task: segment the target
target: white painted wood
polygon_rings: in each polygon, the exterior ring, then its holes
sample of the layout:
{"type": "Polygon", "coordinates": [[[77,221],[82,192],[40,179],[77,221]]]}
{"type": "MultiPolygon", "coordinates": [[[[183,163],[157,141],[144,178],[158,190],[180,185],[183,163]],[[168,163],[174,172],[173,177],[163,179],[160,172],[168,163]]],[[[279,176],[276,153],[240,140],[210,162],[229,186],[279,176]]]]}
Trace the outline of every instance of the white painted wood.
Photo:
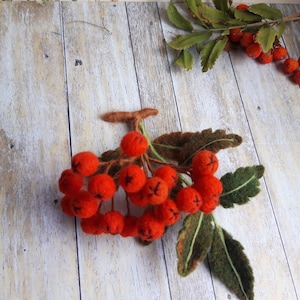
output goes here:
{"type": "Polygon", "coordinates": [[[34,3],[19,3],[1,2],[0,7],[0,78],[1,102],[0,115],[0,174],[1,178],[0,191],[0,256],[1,270],[0,275],[1,299],[61,299],[61,294],[66,299],[79,299],[76,246],[74,220],[65,218],[55,200],[60,197],[57,187],[57,180],[60,173],[69,163],[69,152],[67,106],[65,98],[64,71],[61,37],[55,33],[60,25],[59,3],[48,3],[46,6],[34,3]]]}
{"type": "MultiPolygon", "coordinates": [[[[177,130],[198,131],[209,127],[239,134],[245,139],[238,148],[219,151],[220,167],[219,176],[238,167],[263,163],[267,170],[261,184],[261,193],[248,204],[234,209],[218,209],[215,214],[217,221],[244,245],[255,274],[255,299],[297,299],[300,285],[299,270],[300,245],[298,239],[299,217],[298,192],[299,164],[298,136],[299,128],[299,87],[291,83],[274,65],[262,66],[247,58],[243,52],[223,53],[212,71],[202,74],[199,60],[192,71],[186,72],[171,64],[177,54],[165,45],[163,39],[169,42],[176,32],[166,19],[166,3],[109,3],[89,2],[67,3],[0,3],[0,104],[0,172],[2,180],[0,187],[0,259],[2,270],[0,277],[3,299],[164,299],[219,299],[236,299],[218,280],[211,276],[206,261],[185,279],[177,275],[176,240],[181,223],[169,229],[164,238],[144,248],[130,238],[124,239],[118,236],[88,236],[82,233],[78,221],[74,225],[74,219],[63,215],[54,200],[61,196],[57,189],[57,180],[61,171],[70,166],[70,153],[89,150],[99,154],[106,150],[115,148],[128,128],[122,124],[109,124],[100,120],[100,114],[113,110],[133,110],[151,106],[160,109],[160,114],[144,121],[151,137],[177,130]]],[[[292,23],[283,37],[291,56],[299,55],[299,23],[292,23]]],[[[299,5],[280,5],[285,15],[300,11],[299,5]]],[[[121,193],[116,198],[117,206],[125,213],[121,193]]]]}
{"type": "MultiPolygon", "coordinates": [[[[232,69],[230,60],[227,53],[223,53],[213,69],[206,73],[201,73],[201,68],[199,60],[195,63],[194,69],[188,72],[182,70],[175,66],[171,68],[173,83],[177,101],[179,113],[183,131],[190,130],[194,131],[212,127],[213,129],[222,128],[241,135],[244,139],[244,143],[239,148],[227,150],[220,153],[221,170],[220,175],[228,171],[234,171],[236,167],[258,164],[257,155],[252,138],[252,127],[248,123],[252,115],[245,114],[243,106],[243,94],[246,93],[250,96],[257,92],[257,97],[264,101],[265,96],[257,91],[260,85],[269,93],[269,99],[279,95],[279,91],[271,85],[281,81],[281,79],[261,70],[258,77],[255,69],[264,67],[246,58],[244,54],[233,53],[231,57],[241,57],[238,63],[243,69],[243,73],[235,75],[232,69]],[[262,77],[269,77],[270,83],[267,87],[261,84],[262,77]],[[241,79],[243,83],[243,90],[238,86],[241,79]],[[253,65],[254,77],[249,73],[253,65]]],[[[273,212],[273,204],[267,189],[262,181],[262,193],[246,206],[229,210],[219,209],[216,214],[222,225],[238,240],[242,243],[254,269],[256,279],[255,294],[258,299],[292,299],[296,297],[292,279],[286,258],[285,249],[282,245],[281,238],[276,225],[277,219],[273,212]]],[[[226,299],[228,292],[219,282],[214,282],[215,291],[218,299],[226,299]]],[[[171,41],[176,30],[163,21],[163,30],[167,42],[171,41]]],[[[162,20],[166,19],[166,5],[161,4],[160,13],[162,20]]],[[[176,58],[175,52],[168,48],[170,62],[176,58]]],[[[266,172],[276,174],[268,163],[266,172]]],[[[287,90],[292,83],[285,83],[287,90]]],[[[269,159],[270,154],[265,153],[264,156],[269,159]]],[[[258,130],[263,133],[263,129],[261,125],[258,130]]],[[[254,111],[257,110],[257,106],[252,106],[254,111]]],[[[292,85],[291,90],[298,89],[292,85]]],[[[179,299],[185,296],[183,292],[179,299]]],[[[298,263],[294,261],[295,268],[298,263]]],[[[299,245],[294,247],[299,250],[299,245]]],[[[268,147],[268,142],[264,145],[268,147]]]]}

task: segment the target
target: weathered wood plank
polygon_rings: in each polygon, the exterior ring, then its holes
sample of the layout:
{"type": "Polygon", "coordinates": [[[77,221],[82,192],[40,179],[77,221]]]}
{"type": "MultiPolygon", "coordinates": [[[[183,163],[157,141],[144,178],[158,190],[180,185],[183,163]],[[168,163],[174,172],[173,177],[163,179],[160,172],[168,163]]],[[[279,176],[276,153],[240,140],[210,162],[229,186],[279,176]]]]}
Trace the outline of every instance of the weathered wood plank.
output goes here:
{"type": "MultiPolygon", "coordinates": [[[[287,75],[281,72],[280,63],[262,66],[246,58],[242,55],[232,55],[232,60],[242,97],[260,161],[266,166],[265,178],[270,198],[286,257],[287,263],[293,278],[294,290],[291,286],[291,298],[293,292],[299,294],[300,287],[299,266],[300,244],[297,238],[299,225],[299,196],[298,179],[300,175],[299,168],[295,167],[300,163],[299,159],[300,155],[298,143],[300,125],[299,121],[300,113],[299,106],[300,92],[299,87],[291,82],[287,75]],[[250,71],[254,75],[251,81],[244,75],[250,71]]],[[[291,57],[299,58],[299,38],[300,26],[299,22],[290,24],[283,38],[291,57]]],[[[282,6],[278,7],[287,15],[300,10],[300,5],[282,6]]],[[[273,273],[282,274],[276,258],[273,273]]],[[[274,256],[273,247],[269,251],[270,255],[274,256]]],[[[282,280],[278,279],[281,285],[282,280]]]]}
{"type": "MultiPolygon", "coordinates": [[[[99,115],[112,110],[135,110],[141,107],[128,24],[125,4],[73,3],[63,3],[63,9],[64,13],[66,49],[66,60],[68,79],[68,91],[70,106],[72,149],[74,153],[88,149],[99,154],[106,150],[118,147],[121,138],[128,129],[124,124],[109,124],[99,120],[99,115]],[[105,25],[111,34],[96,27],[88,24],[73,22],[77,20],[81,20],[95,24],[105,25]],[[82,64],[76,66],[75,59],[80,59],[82,64]]],[[[170,299],[166,271],[161,240],[147,247],[140,246],[131,238],[125,239],[118,236],[86,236],[78,227],[78,246],[82,297],[89,299],[170,299]]],[[[125,214],[125,209],[120,202],[124,202],[124,196],[115,197],[117,207],[125,214]]],[[[103,211],[111,209],[109,203],[103,211]]]]}
{"type": "MultiPolygon", "coordinates": [[[[249,71],[254,63],[242,55],[236,54],[240,59],[236,62],[237,68],[243,70],[238,75],[234,75],[228,55],[224,53],[212,70],[205,74],[201,73],[200,61],[196,62],[193,70],[188,72],[173,66],[171,70],[180,118],[183,130],[200,130],[209,127],[226,129],[231,132],[240,134],[244,139],[244,143],[238,148],[219,153],[221,164],[219,175],[221,175],[240,166],[254,165],[259,163],[251,130],[248,123],[248,118],[252,118],[244,110],[242,101],[245,93],[251,97],[260,84],[257,80],[269,76],[261,72],[257,75],[256,70],[257,66],[253,68],[254,76],[249,81],[249,71]],[[238,86],[242,80],[242,89],[238,86]]],[[[260,299],[288,298],[295,299],[295,292],[289,268],[286,260],[285,251],[281,243],[281,236],[278,232],[277,220],[273,212],[273,208],[267,188],[262,180],[262,193],[246,206],[228,210],[220,209],[216,211],[217,220],[242,243],[253,267],[256,279],[255,288],[256,297],[260,299]]],[[[227,292],[225,288],[214,280],[214,286],[217,299],[225,299],[227,292]]],[[[174,28],[163,22],[163,31],[167,42],[171,40],[176,32],[174,28]]],[[[171,287],[180,287],[174,294],[179,295],[178,299],[185,297],[187,292],[179,281],[171,287]]],[[[160,13],[162,20],[166,20],[165,5],[160,3],[160,13]]],[[[280,92],[269,85],[267,90],[270,95],[276,96],[280,92]]],[[[176,57],[174,51],[168,48],[169,60],[173,61],[176,57]]],[[[276,170],[269,162],[266,169],[275,174],[276,170]]],[[[257,94],[258,99],[263,99],[264,95],[257,94]]],[[[189,284],[187,289],[197,289],[189,284]]],[[[269,159],[270,155],[265,153],[265,159],[269,159]]],[[[262,132],[262,125],[256,128],[262,132]]],[[[277,186],[280,190],[280,184],[277,180],[277,186]]],[[[253,106],[255,111],[257,106],[253,106]]],[[[264,145],[268,146],[268,141],[264,145]]]]}
{"type": "Polygon", "coordinates": [[[44,5],[33,3],[15,3],[1,2],[0,7],[0,78],[1,101],[0,118],[0,174],[1,178],[0,193],[0,214],[1,218],[0,229],[0,250],[1,272],[0,277],[1,299],[60,299],[63,294],[66,299],[79,299],[75,232],[74,227],[74,220],[66,219],[61,213],[57,199],[60,195],[57,189],[57,180],[62,168],[69,162],[69,144],[67,110],[64,85],[64,64],[61,37],[53,32],[59,31],[60,23],[59,3],[48,3],[44,5]]]}

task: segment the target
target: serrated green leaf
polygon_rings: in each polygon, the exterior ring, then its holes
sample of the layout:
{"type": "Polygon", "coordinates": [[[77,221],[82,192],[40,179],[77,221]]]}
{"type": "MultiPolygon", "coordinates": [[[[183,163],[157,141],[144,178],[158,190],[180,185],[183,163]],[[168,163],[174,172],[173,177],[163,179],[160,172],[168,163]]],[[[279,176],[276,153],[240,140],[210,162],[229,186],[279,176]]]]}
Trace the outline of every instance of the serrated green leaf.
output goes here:
{"type": "Polygon", "coordinates": [[[243,250],[244,250],[243,246],[238,241],[234,240],[230,234],[220,227],[218,226],[215,230],[210,252],[208,256],[212,272],[233,292],[237,295],[239,299],[251,300],[254,299],[254,294],[253,290],[254,286],[254,278],[252,269],[249,260],[243,250]]]}
{"type": "Polygon", "coordinates": [[[204,27],[207,28],[207,25],[203,22],[199,16],[198,10],[197,6],[202,3],[201,2],[200,0],[200,4],[197,0],[185,0],[185,3],[188,8],[193,14],[197,19],[197,22],[199,25],[204,27]]]}
{"type": "Polygon", "coordinates": [[[262,47],[263,52],[267,52],[274,47],[273,46],[273,45],[278,33],[273,27],[268,25],[269,26],[267,26],[260,28],[256,36],[256,42],[259,43],[262,47]]]}
{"type": "Polygon", "coordinates": [[[194,58],[192,54],[187,50],[182,50],[180,54],[176,60],[175,59],[175,63],[181,67],[185,68],[187,70],[191,70],[194,62],[194,58]]]}
{"type": "Polygon", "coordinates": [[[188,31],[192,31],[193,29],[191,22],[186,19],[180,14],[175,6],[172,2],[170,2],[167,9],[167,14],[170,21],[170,22],[178,28],[184,30],[188,31]]]}
{"type": "Polygon", "coordinates": [[[264,3],[259,3],[261,4],[254,4],[250,6],[249,6],[248,10],[251,12],[260,16],[263,18],[273,20],[277,20],[282,18],[282,14],[280,10],[276,8],[268,6],[268,5],[264,3]]]}
{"type": "Polygon", "coordinates": [[[228,0],[213,0],[214,6],[215,4],[216,9],[220,10],[224,12],[227,12],[228,10],[228,0]]]}
{"type": "Polygon", "coordinates": [[[256,196],[260,192],[259,185],[260,185],[259,180],[264,174],[264,168],[261,164],[257,166],[247,167],[243,168],[239,168],[233,173],[228,173],[221,177],[221,181],[223,186],[223,192],[220,198],[220,204],[225,208],[229,208],[234,207],[234,203],[239,205],[244,204],[250,201],[249,197],[250,198],[256,196]]]}
{"type": "Polygon", "coordinates": [[[212,27],[216,27],[221,24],[226,24],[228,20],[230,20],[231,19],[229,15],[225,12],[211,7],[210,6],[205,4],[202,4],[197,7],[198,9],[198,13],[200,17],[200,18],[203,22],[212,26],[212,27]]]}
{"type": "Polygon", "coordinates": [[[212,242],[214,229],[212,221],[212,216],[209,214],[205,214],[201,212],[196,213],[188,215],[185,219],[183,224],[183,228],[180,230],[176,247],[178,260],[178,273],[182,276],[186,276],[192,272],[196,268],[197,264],[205,258],[210,248],[212,242]]]}
{"type": "Polygon", "coordinates": [[[277,36],[278,40],[280,38],[287,27],[286,23],[282,22],[280,22],[277,27],[277,36]]]}
{"type": "Polygon", "coordinates": [[[217,60],[224,49],[228,40],[228,39],[224,37],[223,39],[216,39],[211,41],[206,44],[202,52],[201,61],[202,71],[205,72],[212,68],[217,60]]]}
{"type": "Polygon", "coordinates": [[[245,10],[242,10],[234,9],[234,17],[238,20],[248,22],[258,22],[262,20],[261,16],[257,15],[245,10]]]}
{"type": "Polygon", "coordinates": [[[175,40],[170,43],[168,45],[174,49],[179,50],[187,49],[191,47],[196,44],[201,44],[201,43],[206,41],[207,40],[211,37],[211,32],[207,31],[202,31],[200,32],[196,32],[184,35],[182,35],[175,40]]]}

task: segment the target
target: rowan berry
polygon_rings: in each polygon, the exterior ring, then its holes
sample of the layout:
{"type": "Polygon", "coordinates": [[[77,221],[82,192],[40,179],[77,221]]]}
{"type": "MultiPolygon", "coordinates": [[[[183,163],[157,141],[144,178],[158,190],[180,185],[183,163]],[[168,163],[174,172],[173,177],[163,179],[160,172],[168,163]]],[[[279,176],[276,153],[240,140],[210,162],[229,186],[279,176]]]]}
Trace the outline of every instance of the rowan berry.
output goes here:
{"type": "Polygon", "coordinates": [[[170,199],[167,199],[166,201],[159,205],[155,207],[154,213],[157,219],[165,225],[167,226],[175,224],[180,218],[180,212],[174,200],[170,199]]]}
{"type": "Polygon", "coordinates": [[[123,189],[127,192],[133,193],[137,192],[142,189],[146,181],[146,177],[145,173],[141,168],[140,166],[133,164],[126,167],[121,170],[119,178],[119,182],[123,189]]]}
{"type": "Polygon", "coordinates": [[[154,176],[158,177],[164,180],[167,184],[169,189],[171,189],[176,185],[179,178],[179,176],[177,172],[173,167],[166,165],[160,167],[154,172],[154,176]]]}
{"type": "Polygon", "coordinates": [[[67,194],[72,194],[77,192],[82,188],[83,184],[83,178],[78,173],[74,173],[72,169],[67,169],[69,170],[64,170],[61,175],[58,182],[59,189],[62,193],[67,194]]]}
{"type": "Polygon", "coordinates": [[[178,209],[184,212],[189,213],[196,213],[200,208],[202,204],[202,199],[201,195],[197,190],[192,187],[185,187],[181,189],[180,190],[176,196],[176,202],[178,209]]]}
{"type": "Polygon", "coordinates": [[[288,52],[286,48],[282,46],[278,45],[280,46],[274,48],[273,53],[273,59],[277,61],[283,60],[287,58],[288,56],[288,52]]]}
{"type": "Polygon", "coordinates": [[[263,64],[267,64],[272,62],[273,60],[273,55],[271,51],[266,52],[268,53],[261,52],[261,53],[258,58],[257,58],[260,63],[263,64]]]}
{"type": "Polygon", "coordinates": [[[104,233],[104,219],[103,214],[97,214],[96,212],[96,214],[88,218],[81,219],[80,226],[81,224],[82,231],[88,234],[98,235],[104,233]]]}
{"type": "Polygon", "coordinates": [[[88,191],[95,197],[103,201],[104,201],[108,200],[112,198],[116,191],[116,185],[112,177],[106,174],[98,174],[92,177],[91,177],[88,183],[88,191]]]}
{"type": "Polygon", "coordinates": [[[255,59],[261,54],[262,50],[261,45],[257,43],[253,42],[255,43],[250,44],[247,48],[246,46],[246,54],[250,57],[255,59]]]}
{"type": "Polygon", "coordinates": [[[213,212],[217,206],[218,206],[219,202],[217,202],[213,199],[210,200],[205,202],[204,201],[200,209],[203,212],[208,214],[213,212]]]}
{"type": "Polygon", "coordinates": [[[219,162],[217,156],[212,152],[208,150],[202,150],[198,152],[197,152],[192,159],[192,178],[195,180],[197,177],[209,174],[213,174],[217,171],[219,164],[219,162]]]}
{"type": "Polygon", "coordinates": [[[296,84],[300,84],[300,70],[297,70],[293,72],[292,79],[296,84]]]}
{"type": "Polygon", "coordinates": [[[161,222],[151,213],[147,211],[139,218],[137,226],[138,228],[138,235],[142,240],[150,242],[155,240],[161,237],[164,233],[165,229],[165,225],[161,222]]]}
{"type": "Polygon", "coordinates": [[[248,10],[249,6],[246,4],[240,3],[242,4],[237,5],[236,8],[236,9],[241,10],[248,10]]]}
{"type": "Polygon", "coordinates": [[[162,179],[158,177],[150,177],[152,178],[148,178],[142,190],[144,198],[146,198],[149,204],[156,205],[163,203],[167,198],[168,196],[169,191],[167,183],[162,179]]]}
{"type": "Polygon", "coordinates": [[[243,35],[241,39],[240,40],[240,44],[245,48],[246,48],[252,44],[253,42],[254,44],[253,34],[249,32],[243,32],[243,35]]]}
{"type": "Polygon", "coordinates": [[[83,176],[90,176],[96,172],[99,166],[99,160],[97,156],[93,153],[89,151],[85,151],[87,152],[82,152],[78,153],[72,157],[71,162],[72,167],[73,171],[78,173],[83,176]]]}
{"type": "Polygon", "coordinates": [[[129,215],[124,217],[124,226],[122,232],[120,233],[122,237],[134,237],[138,235],[138,228],[137,226],[139,218],[138,217],[129,215]]]}
{"type": "Polygon", "coordinates": [[[139,132],[135,131],[131,131],[126,134],[122,139],[120,145],[121,148],[124,153],[129,156],[137,156],[141,155],[146,152],[146,151],[148,147],[148,143],[146,137],[139,132]]]}
{"type": "Polygon", "coordinates": [[[292,58],[287,58],[283,63],[282,67],[284,72],[287,73],[291,73],[295,71],[299,66],[299,65],[298,61],[292,58]]]}
{"type": "Polygon", "coordinates": [[[133,204],[137,206],[142,207],[147,206],[149,204],[148,200],[144,195],[142,191],[142,190],[135,193],[127,193],[127,195],[130,199],[133,204]]]}
{"type": "Polygon", "coordinates": [[[107,232],[113,235],[120,234],[122,231],[124,227],[124,218],[122,214],[120,212],[113,210],[114,211],[109,211],[105,213],[103,217],[106,224],[106,228],[107,232]]]}
{"type": "Polygon", "coordinates": [[[71,216],[75,216],[72,204],[72,197],[69,195],[65,195],[61,200],[61,207],[64,214],[71,216]]]}
{"type": "Polygon", "coordinates": [[[229,38],[231,42],[239,42],[241,39],[243,35],[242,29],[240,28],[233,28],[229,30],[229,38]]]}
{"type": "MultiPolygon", "coordinates": [[[[205,207],[205,203],[210,203],[214,202],[217,206],[219,203],[220,195],[221,195],[223,188],[221,181],[219,179],[212,175],[206,175],[199,178],[198,178],[196,182],[194,182],[193,186],[200,194],[202,198],[204,207],[205,207]]],[[[199,209],[202,210],[202,207],[199,209]]]]}
{"type": "Polygon", "coordinates": [[[72,195],[72,200],[71,198],[72,204],[72,208],[76,216],[82,218],[88,218],[92,216],[96,213],[98,209],[99,203],[98,199],[92,196],[92,194],[87,191],[83,190],[82,190],[77,193],[72,195]]]}

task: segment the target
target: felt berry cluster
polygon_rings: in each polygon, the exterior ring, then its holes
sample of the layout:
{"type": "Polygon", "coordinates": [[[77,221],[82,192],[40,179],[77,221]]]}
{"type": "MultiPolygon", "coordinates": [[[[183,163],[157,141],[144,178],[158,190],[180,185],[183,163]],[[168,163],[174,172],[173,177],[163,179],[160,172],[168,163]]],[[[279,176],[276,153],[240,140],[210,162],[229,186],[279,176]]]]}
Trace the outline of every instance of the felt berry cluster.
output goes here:
{"type": "Polygon", "coordinates": [[[216,154],[219,150],[240,145],[242,141],[241,137],[235,134],[228,134],[223,130],[214,131],[207,129],[200,132],[174,132],[162,135],[151,141],[142,122],[144,118],[158,114],[156,109],[147,108],[138,111],[130,112],[114,112],[103,115],[102,119],[109,122],[124,122],[132,124],[132,129],[123,136],[117,149],[105,151],[101,156],[89,151],[80,152],[71,157],[71,167],[62,171],[58,181],[59,190],[63,195],[60,202],[63,213],[80,219],[81,230],[85,233],[95,235],[109,234],[124,237],[134,237],[143,244],[148,244],[162,237],[166,233],[166,229],[183,219],[183,225],[178,236],[177,250],[179,275],[185,276],[194,270],[198,262],[208,256],[213,272],[242,299],[246,295],[248,299],[252,299],[253,291],[253,272],[241,245],[230,236],[215,220],[213,213],[217,207],[229,208],[246,203],[259,192],[259,178],[263,177],[264,166],[256,166],[237,169],[234,173],[228,173],[219,178],[215,175],[220,164],[216,154]],[[126,213],[116,209],[116,201],[123,202],[126,208],[126,213]],[[239,272],[247,274],[242,281],[239,272]],[[229,249],[226,245],[231,243],[235,245],[229,249]],[[222,269],[218,268],[221,263],[222,269]]]}
{"type": "Polygon", "coordinates": [[[263,3],[250,5],[244,4],[232,5],[232,1],[224,0],[213,0],[214,7],[204,3],[200,0],[185,0],[184,2],[192,19],[188,18],[182,14],[172,2],[169,4],[167,12],[170,22],[178,28],[190,32],[186,34],[180,35],[168,44],[172,48],[181,52],[175,62],[176,64],[189,70],[192,68],[194,58],[190,49],[194,46],[201,57],[202,72],[205,72],[212,68],[218,58],[224,50],[231,50],[236,49],[240,46],[245,49],[246,54],[263,64],[269,63],[273,61],[284,61],[282,64],[282,70],[286,73],[291,74],[291,78],[295,83],[299,84],[299,60],[288,57],[288,52],[280,43],[280,39],[286,27],[286,23],[290,21],[295,21],[300,19],[300,12],[283,18],[281,11],[276,8],[267,5],[263,3]]]}

